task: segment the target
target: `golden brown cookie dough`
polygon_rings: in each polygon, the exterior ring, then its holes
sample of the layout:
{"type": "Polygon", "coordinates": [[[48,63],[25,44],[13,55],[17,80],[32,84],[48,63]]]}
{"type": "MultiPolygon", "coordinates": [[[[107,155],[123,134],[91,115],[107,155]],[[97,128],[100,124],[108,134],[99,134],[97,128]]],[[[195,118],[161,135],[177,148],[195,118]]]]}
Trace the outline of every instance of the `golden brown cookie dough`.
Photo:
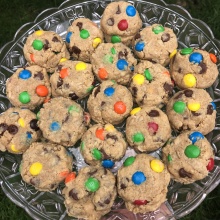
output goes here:
{"type": "Polygon", "coordinates": [[[186,184],[192,183],[198,180],[205,178],[208,174],[208,172],[212,170],[214,166],[214,159],[213,150],[209,142],[200,132],[196,131],[188,131],[181,134],[175,138],[171,139],[166,146],[162,149],[163,155],[163,160],[166,165],[169,172],[170,172],[171,176],[175,181],[180,182],[186,184]]]}
{"type": "Polygon", "coordinates": [[[47,31],[39,30],[29,35],[24,45],[23,52],[24,50],[24,55],[26,59],[30,65],[38,65],[45,68],[49,73],[53,73],[54,70],[62,58],[70,59],[69,58],[69,53],[66,47],[65,43],[59,35],[52,31],[47,31]]]}

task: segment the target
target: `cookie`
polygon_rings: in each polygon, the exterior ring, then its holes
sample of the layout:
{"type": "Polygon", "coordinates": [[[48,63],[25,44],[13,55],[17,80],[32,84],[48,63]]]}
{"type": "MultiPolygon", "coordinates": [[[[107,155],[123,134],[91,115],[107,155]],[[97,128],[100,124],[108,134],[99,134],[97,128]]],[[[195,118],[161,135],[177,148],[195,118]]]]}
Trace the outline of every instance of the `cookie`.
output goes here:
{"type": "Polygon", "coordinates": [[[55,68],[62,59],[69,59],[69,53],[66,47],[65,43],[59,35],[52,31],[48,31],[38,30],[28,36],[23,49],[25,58],[31,66],[32,65],[38,65],[42,67],[46,68],[47,72],[52,73],[54,73],[53,72],[55,68]]]}
{"type": "Polygon", "coordinates": [[[68,147],[73,145],[81,138],[83,134],[86,130],[86,126],[89,124],[90,118],[88,113],[85,113],[81,106],[72,100],[61,97],[57,97],[52,99],[48,102],[43,105],[38,114],[39,119],[38,124],[45,138],[55,143],[63,145],[68,147]]]}
{"type": "Polygon", "coordinates": [[[124,121],[124,120],[129,114],[131,110],[133,105],[132,96],[129,90],[124,86],[115,83],[109,80],[103,82],[97,87],[93,90],[92,94],[90,95],[87,103],[87,107],[91,116],[91,117],[95,122],[103,124],[108,123],[110,123],[114,125],[118,124],[124,121]]]}
{"type": "Polygon", "coordinates": [[[166,68],[159,64],[155,64],[148,61],[142,61],[135,67],[134,71],[135,75],[133,76],[129,86],[129,90],[130,90],[134,98],[134,101],[140,106],[144,105],[147,106],[151,107],[155,106],[161,108],[167,103],[169,99],[173,92],[173,85],[170,76],[169,72],[166,68]]]}
{"type": "Polygon", "coordinates": [[[176,35],[174,34],[173,30],[167,27],[164,27],[160,24],[153,24],[152,26],[148,26],[146,27],[137,34],[134,38],[132,44],[134,51],[134,52],[140,59],[147,60],[158,63],[164,66],[166,66],[170,63],[170,59],[175,52],[177,48],[178,44],[176,35]]]}
{"type": "Polygon", "coordinates": [[[114,44],[110,43],[102,43],[95,51],[92,55],[91,57],[91,61],[93,69],[93,71],[98,79],[100,81],[104,81],[108,79],[113,80],[120,84],[125,85],[127,85],[131,78],[133,69],[137,62],[129,48],[121,43],[114,44]]]}
{"type": "Polygon", "coordinates": [[[83,167],[79,172],[75,179],[70,181],[66,181],[66,186],[63,191],[64,199],[65,197],[64,203],[66,207],[67,212],[69,216],[73,216],[77,218],[96,220],[100,219],[102,216],[110,212],[111,208],[116,197],[115,176],[109,171],[101,167],[83,167]]]}
{"type": "Polygon", "coordinates": [[[0,151],[9,151],[10,153],[17,154],[21,154],[27,150],[31,144],[39,139],[40,135],[40,131],[38,126],[37,123],[36,115],[34,113],[27,109],[23,109],[12,107],[14,108],[10,108],[0,115],[0,151]]]}
{"type": "Polygon", "coordinates": [[[147,212],[154,211],[166,200],[167,189],[170,179],[170,175],[167,170],[167,169],[161,161],[147,154],[139,154],[134,157],[132,156],[127,158],[124,162],[123,166],[118,170],[117,179],[117,188],[119,196],[125,201],[126,208],[134,213],[143,213],[147,212]]]}
{"type": "Polygon", "coordinates": [[[20,173],[22,178],[25,182],[34,186],[36,190],[45,191],[51,191],[55,189],[65,178],[72,170],[72,164],[73,162],[72,157],[63,146],[55,144],[50,143],[46,143],[34,142],[30,147],[23,155],[20,167],[20,173]]]}
{"type": "Polygon", "coordinates": [[[89,128],[83,135],[81,144],[80,151],[86,163],[90,165],[101,165],[105,168],[111,168],[114,166],[114,162],[119,160],[124,156],[127,146],[127,144],[123,137],[122,133],[115,129],[113,125],[109,124],[102,125],[100,124],[96,124],[89,128]]]}
{"type": "Polygon", "coordinates": [[[127,2],[121,1],[117,1],[119,2],[113,2],[107,5],[105,9],[101,18],[101,23],[100,21],[101,28],[105,36],[105,40],[110,43],[116,43],[121,42],[127,45],[131,44],[132,39],[140,29],[142,26],[142,21],[137,10],[136,10],[134,6],[127,2]]]}
{"type": "Polygon", "coordinates": [[[214,168],[214,157],[212,148],[209,142],[200,132],[196,131],[186,131],[175,138],[171,139],[166,146],[162,149],[163,155],[163,160],[166,165],[168,170],[170,173],[172,178],[176,181],[184,184],[188,184],[204,178],[209,174],[207,173],[214,168]]]}
{"type": "Polygon", "coordinates": [[[90,57],[91,55],[98,46],[99,44],[103,42],[103,34],[101,30],[99,28],[96,23],[92,22],[90,19],[86,18],[77,18],[77,19],[73,21],[71,25],[68,28],[66,38],[66,44],[71,56],[77,60],[80,60],[86,62],[90,62],[90,57]]]}
{"type": "Polygon", "coordinates": [[[211,86],[214,82],[216,79],[218,75],[218,71],[216,63],[217,59],[215,55],[206,51],[200,49],[190,48],[186,48],[179,50],[176,54],[172,59],[171,66],[170,64],[172,78],[174,79],[175,83],[178,87],[182,89],[191,88],[207,88],[211,86]]]}
{"type": "Polygon", "coordinates": [[[169,101],[166,108],[166,112],[172,127],[176,131],[181,132],[185,130],[197,130],[205,135],[212,131],[215,126],[216,112],[216,108],[215,104],[209,94],[205,90],[201,89],[192,88],[181,91],[177,92],[169,101]]]}
{"type": "Polygon", "coordinates": [[[58,65],[57,69],[55,71],[50,78],[50,80],[52,91],[52,96],[55,97],[61,96],[67,98],[69,98],[73,100],[81,99],[90,94],[91,91],[93,90],[94,86],[93,87],[94,77],[92,71],[92,65],[83,62],[67,60],[58,65]]]}
{"type": "Polygon", "coordinates": [[[7,96],[9,100],[12,104],[13,106],[18,107],[32,109],[32,110],[39,106],[49,99],[51,95],[51,91],[49,79],[46,69],[36,65],[32,65],[34,66],[28,66],[24,68],[19,68],[6,82],[6,90],[7,96]]]}
{"type": "Polygon", "coordinates": [[[135,108],[131,111],[131,116],[127,118],[126,123],[126,136],[129,146],[133,147],[137,152],[150,152],[158,149],[164,145],[166,141],[170,138],[171,134],[171,128],[167,117],[165,113],[158,108],[154,107],[149,107],[143,106],[135,108]]]}

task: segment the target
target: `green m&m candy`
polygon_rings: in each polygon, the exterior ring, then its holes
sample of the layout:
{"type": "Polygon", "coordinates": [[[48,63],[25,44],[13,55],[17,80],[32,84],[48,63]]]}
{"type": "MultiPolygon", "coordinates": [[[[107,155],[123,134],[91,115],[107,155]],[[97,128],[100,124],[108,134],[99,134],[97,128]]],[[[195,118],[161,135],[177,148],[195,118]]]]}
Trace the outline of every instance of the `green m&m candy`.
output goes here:
{"type": "Polygon", "coordinates": [[[125,167],[129,166],[134,163],[135,159],[135,158],[136,157],[133,156],[129,157],[125,160],[123,164],[125,167]]]}
{"type": "Polygon", "coordinates": [[[168,162],[171,162],[172,160],[172,158],[170,154],[168,154],[167,158],[168,162]]]}
{"type": "Polygon", "coordinates": [[[114,34],[111,38],[111,42],[113,43],[117,43],[121,42],[121,38],[119,36],[115,35],[114,34]]]}
{"type": "Polygon", "coordinates": [[[82,141],[80,145],[80,149],[83,150],[84,150],[85,146],[85,143],[82,141]]]}
{"type": "Polygon", "coordinates": [[[96,148],[95,147],[92,151],[92,155],[94,159],[99,160],[103,159],[102,158],[102,155],[100,151],[96,148]]]}
{"type": "Polygon", "coordinates": [[[162,25],[158,25],[154,27],[153,27],[152,31],[156,34],[158,34],[162,32],[164,32],[165,29],[164,28],[162,25]]]}
{"type": "Polygon", "coordinates": [[[184,152],[185,154],[188,158],[195,158],[199,157],[200,153],[201,152],[199,147],[195,145],[190,145],[186,147],[184,152]]]}
{"type": "Polygon", "coordinates": [[[173,105],[173,110],[177,113],[181,114],[185,111],[186,107],[186,106],[185,102],[180,101],[176,101],[173,105]]]}
{"type": "Polygon", "coordinates": [[[138,132],[134,134],[133,137],[133,142],[137,143],[141,143],[144,142],[145,138],[143,134],[140,132],[138,132]]]}
{"type": "Polygon", "coordinates": [[[153,78],[149,70],[150,69],[146,69],[144,72],[144,74],[147,80],[150,81],[153,79],[153,78]]]}
{"type": "Polygon", "coordinates": [[[24,104],[25,104],[29,103],[31,99],[30,100],[30,96],[28,92],[24,91],[25,92],[21,92],[19,95],[19,101],[24,104]]]}
{"type": "Polygon", "coordinates": [[[84,29],[83,28],[80,32],[80,37],[83,39],[87,39],[90,35],[88,31],[84,29]]]}
{"type": "Polygon", "coordinates": [[[38,121],[40,118],[40,112],[41,111],[37,112],[36,117],[38,121]]]}
{"type": "Polygon", "coordinates": [[[86,91],[87,93],[91,92],[94,88],[94,86],[92,84],[86,91]]]}
{"type": "Polygon", "coordinates": [[[105,64],[112,63],[113,63],[113,56],[107,54],[107,55],[104,56],[103,61],[105,64]]]}
{"type": "Polygon", "coordinates": [[[80,111],[78,107],[74,105],[73,105],[68,108],[68,112],[71,113],[75,111],[75,112],[79,112],[80,111]]]}
{"type": "Polygon", "coordinates": [[[36,50],[40,51],[43,47],[44,45],[42,41],[40,40],[34,40],[32,44],[33,48],[36,50]]]}
{"type": "Polygon", "coordinates": [[[90,177],[86,180],[85,185],[86,189],[91,192],[95,192],[99,189],[100,185],[99,179],[98,181],[96,178],[90,177]]]}
{"type": "Polygon", "coordinates": [[[114,56],[116,53],[116,51],[114,47],[111,48],[111,52],[114,56]]]}
{"type": "Polygon", "coordinates": [[[193,52],[193,48],[184,48],[180,50],[180,54],[184,55],[191,54],[193,52]]]}

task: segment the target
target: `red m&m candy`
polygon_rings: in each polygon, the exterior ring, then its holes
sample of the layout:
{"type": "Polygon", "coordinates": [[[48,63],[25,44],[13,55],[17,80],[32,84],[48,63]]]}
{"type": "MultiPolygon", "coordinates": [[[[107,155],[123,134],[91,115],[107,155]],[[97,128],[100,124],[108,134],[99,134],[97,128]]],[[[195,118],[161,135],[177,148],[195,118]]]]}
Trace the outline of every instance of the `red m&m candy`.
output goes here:
{"type": "Polygon", "coordinates": [[[128,28],[128,24],[127,20],[124,19],[122,20],[118,23],[118,29],[122,31],[126,30],[128,28]]]}
{"type": "Polygon", "coordinates": [[[114,106],[114,111],[118,114],[122,114],[126,112],[126,106],[124,102],[120,101],[119,101],[115,103],[114,106]]]}
{"type": "Polygon", "coordinates": [[[210,157],[209,162],[206,168],[207,168],[208,172],[209,171],[213,170],[214,166],[214,161],[212,157],[211,159],[210,157]]]}
{"type": "Polygon", "coordinates": [[[136,200],[132,203],[135,205],[146,205],[148,203],[147,200],[136,200]]]}

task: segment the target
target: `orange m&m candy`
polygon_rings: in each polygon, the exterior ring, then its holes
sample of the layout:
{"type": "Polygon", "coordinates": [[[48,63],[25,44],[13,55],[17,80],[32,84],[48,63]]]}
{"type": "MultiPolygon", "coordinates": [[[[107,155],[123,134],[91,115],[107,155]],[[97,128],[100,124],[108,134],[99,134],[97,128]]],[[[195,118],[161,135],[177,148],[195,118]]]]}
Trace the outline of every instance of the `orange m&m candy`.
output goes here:
{"type": "Polygon", "coordinates": [[[34,60],[34,54],[30,54],[30,58],[32,62],[36,62],[34,60]]]}
{"type": "Polygon", "coordinates": [[[126,112],[126,106],[124,102],[120,101],[119,101],[115,103],[114,106],[114,111],[118,114],[122,114],[126,112]]]}
{"type": "Polygon", "coordinates": [[[214,54],[210,53],[210,58],[213,63],[217,63],[217,58],[214,54]]]}
{"type": "Polygon", "coordinates": [[[38,85],[40,86],[37,86],[35,91],[38,96],[42,97],[46,97],[47,96],[49,92],[48,93],[48,88],[47,87],[43,85],[38,85]]]}
{"type": "Polygon", "coordinates": [[[65,179],[65,184],[75,179],[76,178],[76,174],[73,172],[72,172],[68,174],[65,179]]]}
{"type": "Polygon", "coordinates": [[[106,68],[99,68],[98,74],[99,78],[103,80],[107,78],[108,74],[106,70],[104,69],[106,68]]]}
{"type": "Polygon", "coordinates": [[[59,173],[61,177],[67,178],[66,177],[68,176],[69,172],[70,171],[64,171],[60,173],[59,173]]]}
{"type": "Polygon", "coordinates": [[[104,130],[102,127],[101,129],[97,129],[95,134],[97,135],[95,136],[101,140],[104,140],[105,139],[104,134],[104,130]]]}
{"type": "Polygon", "coordinates": [[[68,69],[66,68],[62,69],[61,69],[60,73],[60,77],[63,79],[69,75],[68,73],[68,69]]]}

